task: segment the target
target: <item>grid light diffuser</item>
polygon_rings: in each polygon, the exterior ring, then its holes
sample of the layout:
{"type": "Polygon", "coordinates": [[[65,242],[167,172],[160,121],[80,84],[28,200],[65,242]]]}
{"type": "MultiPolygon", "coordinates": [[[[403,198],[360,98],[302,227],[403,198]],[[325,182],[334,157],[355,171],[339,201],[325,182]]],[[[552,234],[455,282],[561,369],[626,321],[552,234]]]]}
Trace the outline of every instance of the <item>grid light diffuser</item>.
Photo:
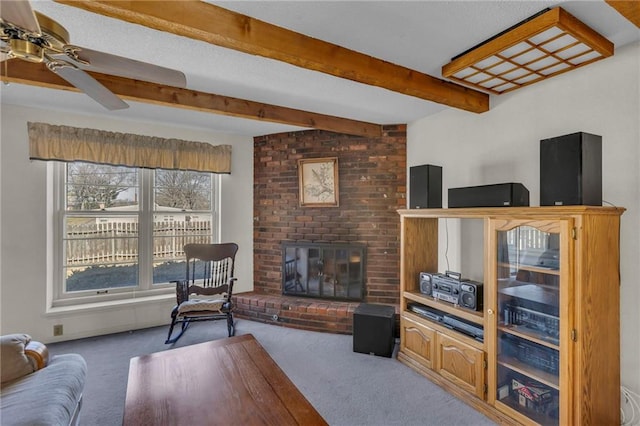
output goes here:
{"type": "Polygon", "coordinates": [[[613,55],[614,47],[612,43],[560,7],[556,7],[539,13],[456,57],[442,68],[442,76],[477,89],[495,94],[502,94],[613,55]]]}

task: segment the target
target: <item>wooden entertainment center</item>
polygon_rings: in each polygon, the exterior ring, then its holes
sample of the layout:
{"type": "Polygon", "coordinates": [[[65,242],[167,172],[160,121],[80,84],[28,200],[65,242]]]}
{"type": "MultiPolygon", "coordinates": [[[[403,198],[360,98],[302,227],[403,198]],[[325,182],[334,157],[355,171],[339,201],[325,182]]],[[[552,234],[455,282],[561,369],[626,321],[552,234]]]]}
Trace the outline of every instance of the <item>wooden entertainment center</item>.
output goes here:
{"type": "Polygon", "coordinates": [[[619,225],[624,208],[591,206],[560,206],[556,207],[521,207],[400,210],[401,226],[401,338],[398,359],[498,422],[509,424],[620,424],[619,225]],[[465,281],[452,282],[438,270],[438,223],[479,218],[483,222],[482,259],[484,281],[478,289],[483,295],[483,306],[474,310],[442,299],[461,292],[473,299],[473,289],[462,285],[465,281]],[[420,272],[430,273],[421,283],[420,272]]]}

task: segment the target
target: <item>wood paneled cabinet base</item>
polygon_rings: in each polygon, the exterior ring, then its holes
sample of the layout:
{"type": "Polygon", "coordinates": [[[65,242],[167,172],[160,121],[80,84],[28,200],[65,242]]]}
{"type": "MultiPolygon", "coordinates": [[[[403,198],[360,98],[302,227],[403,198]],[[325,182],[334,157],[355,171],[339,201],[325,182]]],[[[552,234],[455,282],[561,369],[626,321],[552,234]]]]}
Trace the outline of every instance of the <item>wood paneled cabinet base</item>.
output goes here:
{"type": "Polygon", "coordinates": [[[401,327],[399,359],[499,423],[533,425],[620,424],[619,227],[623,208],[587,206],[561,206],[557,207],[536,207],[400,210],[401,226],[401,327]],[[464,280],[442,281],[438,269],[438,232],[469,219],[479,219],[483,226],[480,257],[483,269],[482,306],[475,310],[463,307],[464,280]],[[421,282],[420,273],[431,273],[430,285],[421,282]]]}

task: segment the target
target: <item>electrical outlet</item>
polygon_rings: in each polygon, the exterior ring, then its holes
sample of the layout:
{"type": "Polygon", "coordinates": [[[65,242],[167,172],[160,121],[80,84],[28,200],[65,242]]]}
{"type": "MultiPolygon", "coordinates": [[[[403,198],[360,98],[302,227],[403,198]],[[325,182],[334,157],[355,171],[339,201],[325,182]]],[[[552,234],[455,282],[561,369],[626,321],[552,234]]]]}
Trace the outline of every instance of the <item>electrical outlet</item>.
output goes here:
{"type": "Polygon", "coordinates": [[[53,326],[53,336],[62,336],[63,334],[63,326],[62,324],[58,324],[53,326]]]}

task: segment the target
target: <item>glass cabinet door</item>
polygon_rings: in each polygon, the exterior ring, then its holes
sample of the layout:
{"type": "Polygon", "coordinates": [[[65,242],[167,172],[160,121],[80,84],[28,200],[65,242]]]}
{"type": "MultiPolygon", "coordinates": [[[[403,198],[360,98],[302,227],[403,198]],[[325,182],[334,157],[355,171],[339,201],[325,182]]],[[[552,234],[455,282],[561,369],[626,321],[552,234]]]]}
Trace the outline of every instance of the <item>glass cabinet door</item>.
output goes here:
{"type": "Polygon", "coordinates": [[[561,313],[563,298],[566,272],[561,273],[563,256],[567,256],[561,245],[562,234],[560,225],[553,222],[528,224],[524,222],[521,226],[499,228],[495,233],[497,252],[496,346],[496,405],[505,404],[508,410],[514,410],[535,423],[556,425],[560,424],[561,391],[560,387],[561,365],[561,318],[566,318],[561,313]]]}

